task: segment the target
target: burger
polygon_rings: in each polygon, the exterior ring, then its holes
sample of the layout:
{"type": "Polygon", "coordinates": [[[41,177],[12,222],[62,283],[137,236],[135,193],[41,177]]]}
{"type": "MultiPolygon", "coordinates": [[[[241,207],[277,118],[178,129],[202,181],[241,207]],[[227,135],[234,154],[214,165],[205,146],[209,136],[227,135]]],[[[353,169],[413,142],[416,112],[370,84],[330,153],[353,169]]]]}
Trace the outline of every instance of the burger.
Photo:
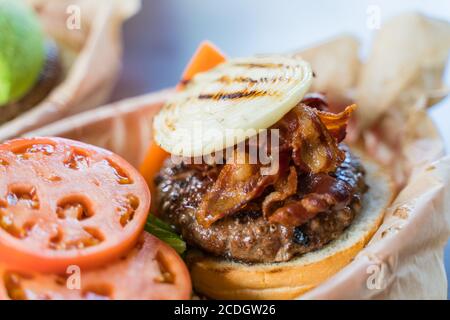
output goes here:
{"type": "Polygon", "coordinates": [[[154,179],[156,211],[160,218],[171,224],[190,246],[186,258],[196,292],[210,298],[223,299],[284,299],[297,297],[329,278],[351,261],[370,239],[382,221],[385,208],[389,204],[392,193],[390,178],[377,163],[371,160],[355,147],[351,148],[343,142],[350,117],[356,106],[351,105],[337,113],[332,113],[324,94],[309,91],[315,76],[308,62],[299,57],[267,55],[227,60],[209,71],[197,74],[169,99],[155,117],[153,125],[155,142],[170,155],[154,179]]]}

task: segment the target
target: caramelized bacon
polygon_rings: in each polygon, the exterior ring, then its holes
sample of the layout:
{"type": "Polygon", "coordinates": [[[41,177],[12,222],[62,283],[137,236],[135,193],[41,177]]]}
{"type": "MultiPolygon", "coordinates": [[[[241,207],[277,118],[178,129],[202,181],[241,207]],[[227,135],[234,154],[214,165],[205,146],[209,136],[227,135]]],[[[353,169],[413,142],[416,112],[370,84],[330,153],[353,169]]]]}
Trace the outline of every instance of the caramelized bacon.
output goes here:
{"type": "Polygon", "coordinates": [[[328,211],[332,208],[339,209],[348,205],[351,200],[352,191],[349,185],[343,181],[335,178],[327,174],[312,175],[311,179],[307,179],[309,192],[300,199],[289,199],[272,213],[266,211],[265,214],[269,216],[268,220],[273,223],[278,223],[290,226],[297,226],[305,223],[319,213],[328,211]]]}
{"type": "Polygon", "coordinates": [[[262,210],[265,217],[268,218],[271,213],[273,212],[273,208],[284,201],[288,197],[295,194],[297,190],[297,183],[298,185],[297,176],[297,172],[294,166],[290,166],[290,172],[286,173],[275,182],[274,187],[275,191],[269,194],[264,200],[262,204],[262,210]]]}
{"type": "Polygon", "coordinates": [[[314,93],[308,93],[306,94],[301,102],[302,103],[308,106],[308,107],[316,109],[320,111],[328,111],[329,109],[328,102],[326,97],[324,94],[318,93],[312,92],[314,93]]]}
{"type": "Polygon", "coordinates": [[[280,147],[292,150],[292,158],[296,166],[306,172],[318,173],[323,172],[333,172],[343,160],[344,156],[343,152],[339,149],[337,140],[332,137],[318,116],[317,111],[301,103],[292,110],[274,126],[280,130],[280,147]]]}
{"type": "Polygon", "coordinates": [[[335,113],[329,112],[329,107],[327,99],[325,95],[320,93],[307,93],[301,102],[309,107],[318,110],[317,114],[322,122],[327,128],[331,135],[340,143],[345,137],[346,133],[346,129],[348,121],[351,115],[356,108],[354,104],[346,107],[345,110],[339,113],[335,113]]]}
{"type": "MultiPolygon", "coordinates": [[[[349,106],[343,112],[336,114],[325,111],[327,106],[323,96],[311,96],[306,98],[274,125],[271,129],[278,129],[280,134],[279,155],[280,162],[278,171],[272,175],[262,175],[261,170],[264,167],[260,164],[248,164],[248,154],[243,158],[247,161],[242,164],[235,161],[222,167],[217,178],[202,200],[197,213],[197,221],[207,228],[216,221],[237,212],[243,208],[252,200],[262,195],[266,188],[273,185],[274,191],[267,195],[263,202],[262,207],[264,215],[269,221],[289,225],[299,225],[304,223],[320,212],[327,211],[330,207],[350,201],[350,190],[344,183],[328,175],[336,170],[345,158],[345,153],[339,148],[338,144],[345,136],[346,124],[355,106],[349,106]],[[300,172],[309,177],[306,190],[302,190],[305,196],[299,200],[297,196],[298,175],[300,172]],[[291,161],[293,165],[289,167],[291,161]]],[[[235,153],[234,160],[239,156],[235,153]]],[[[300,181],[303,185],[306,181],[300,181]]]]}
{"type": "MultiPolygon", "coordinates": [[[[210,190],[206,194],[201,204],[197,215],[197,219],[203,226],[207,227],[216,221],[226,216],[236,212],[245,206],[248,202],[262,194],[266,187],[276,182],[279,174],[269,175],[262,175],[261,170],[262,166],[257,164],[249,164],[248,162],[241,164],[234,160],[234,163],[226,164],[222,169],[217,179],[210,190]]],[[[234,155],[235,159],[240,156],[234,155]]],[[[247,161],[249,156],[245,155],[247,161]]],[[[281,171],[281,164],[279,171],[281,171]]]]}
{"type": "Polygon", "coordinates": [[[340,142],[345,138],[346,134],[346,129],[348,121],[351,115],[356,108],[355,104],[348,106],[341,112],[337,114],[325,111],[318,111],[317,113],[321,121],[326,127],[331,135],[339,142],[340,142]]]}

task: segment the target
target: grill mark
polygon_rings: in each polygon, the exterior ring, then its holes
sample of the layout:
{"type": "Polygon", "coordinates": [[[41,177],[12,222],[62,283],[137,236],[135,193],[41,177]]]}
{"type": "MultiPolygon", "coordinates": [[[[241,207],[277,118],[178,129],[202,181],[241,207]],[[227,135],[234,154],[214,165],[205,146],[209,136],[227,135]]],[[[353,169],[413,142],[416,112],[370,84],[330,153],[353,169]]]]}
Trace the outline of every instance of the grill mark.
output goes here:
{"type": "Polygon", "coordinates": [[[200,94],[197,99],[204,100],[208,99],[213,100],[231,100],[245,98],[252,98],[264,96],[270,96],[278,94],[277,92],[272,92],[265,90],[241,90],[243,91],[229,92],[221,92],[210,94],[200,94]]]}
{"type": "Polygon", "coordinates": [[[231,78],[228,76],[223,76],[216,80],[219,82],[224,83],[230,84],[228,83],[251,83],[255,84],[261,81],[260,80],[249,78],[251,77],[239,77],[231,78]]]}
{"type": "Polygon", "coordinates": [[[176,129],[174,124],[173,122],[166,118],[165,120],[165,124],[168,128],[169,130],[174,131],[176,130],[174,129],[176,129]]]}
{"type": "Polygon", "coordinates": [[[278,63],[236,63],[235,65],[237,66],[249,68],[288,68],[291,66],[278,63]]]}
{"type": "Polygon", "coordinates": [[[234,83],[247,83],[251,84],[264,83],[274,83],[280,81],[282,81],[291,82],[292,78],[287,78],[282,76],[271,78],[266,77],[262,77],[258,79],[254,79],[249,77],[239,77],[231,78],[227,76],[223,76],[219,78],[216,81],[227,84],[234,83]]]}

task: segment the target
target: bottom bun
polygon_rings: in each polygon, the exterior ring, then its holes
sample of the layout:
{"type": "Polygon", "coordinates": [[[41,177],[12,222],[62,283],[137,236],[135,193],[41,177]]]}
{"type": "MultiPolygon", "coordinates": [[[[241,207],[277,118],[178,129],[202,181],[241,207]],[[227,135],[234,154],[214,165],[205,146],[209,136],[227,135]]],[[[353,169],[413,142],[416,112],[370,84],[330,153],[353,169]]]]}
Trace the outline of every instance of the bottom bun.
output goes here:
{"type": "Polygon", "coordinates": [[[278,263],[248,264],[232,261],[221,258],[209,256],[197,250],[190,251],[187,256],[187,262],[190,270],[194,288],[196,292],[214,299],[293,299],[317,286],[329,278],[351,262],[361,249],[367,244],[382,222],[385,210],[390,203],[394,192],[392,181],[387,173],[383,171],[379,165],[361,156],[366,172],[366,182],[369,188],[362,201],[363,206],[360,213],[340,237],[318,250],[302,255],[287,262],[278,263]]]}

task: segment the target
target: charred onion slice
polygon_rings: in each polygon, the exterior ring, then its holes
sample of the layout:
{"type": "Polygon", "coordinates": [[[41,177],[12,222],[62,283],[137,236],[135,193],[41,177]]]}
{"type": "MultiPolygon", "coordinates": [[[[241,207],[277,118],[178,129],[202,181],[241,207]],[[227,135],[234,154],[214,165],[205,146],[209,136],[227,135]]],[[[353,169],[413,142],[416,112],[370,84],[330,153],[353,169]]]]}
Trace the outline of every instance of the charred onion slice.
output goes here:
{"type": "Polygon", "coordinates": [[[164,149],[174,155],[188,157],[204,155],[230,147],[245,140],[252,135],[256,135],[258,130],[268,128],[279,120],[300,101],[308,90],[312,80],[312,72],[309,64],[305,60],[283,56],[260,56],[228,60],[210,71],[197,74],[189,83],[184,90],[176,93],[167,102],[156,116],[154,120],[154,133],[156,142],[164,149]]]}

